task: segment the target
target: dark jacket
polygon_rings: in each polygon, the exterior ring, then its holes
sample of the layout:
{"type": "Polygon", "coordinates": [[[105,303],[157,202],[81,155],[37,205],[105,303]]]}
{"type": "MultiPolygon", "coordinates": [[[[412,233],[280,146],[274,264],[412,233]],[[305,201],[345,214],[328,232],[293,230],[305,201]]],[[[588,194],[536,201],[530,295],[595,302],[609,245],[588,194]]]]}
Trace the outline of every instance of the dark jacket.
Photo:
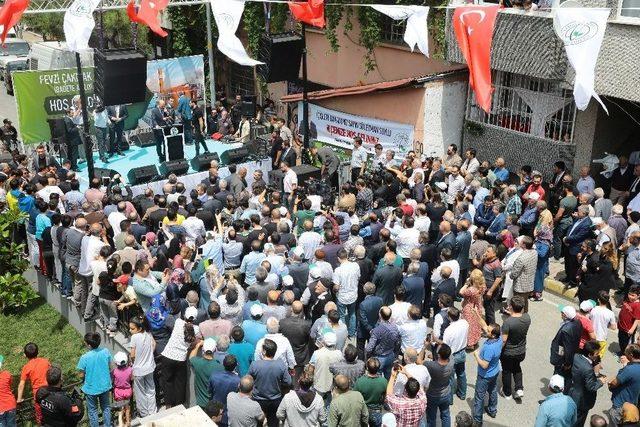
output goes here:
{"type": "Polygon", "coordinates": [[[111,118],[116,116],[116,106],[107,106],[107,113],[109,117],[109,120],[114,127],[120,128],[124,128],[126,118],[128,117],[128,110],[126,105],[120,105],[119,117],[123,119],[118,122],[114,122],[111,118]]]}
{"type": "Polygon", "coordinates": [[[453,232],[451,232],[444,237],[440,236],[436,244],[436,250],[438,257],[439,257],[443,249],[448,248],[453,252],[455,250],[456,242],[456,238],[453,232]]]}
{"type": "Polygon", "coordinates": [[[84,406],[81,398],[68,396],[60,387],[46,386],[39,389],[36,395],[36,400],[41,407],[42,411],[43,427],[75,427],[82,418],[84,413],[84,406]]]}
{"type": "Polygon", "coordinates": [[[455,279],[451,278],[451,277],[442,281],[432,290],[431,305],[436,310],[438,310],[438,299],[441,294],[446,294],[451,296],[454,301],[456,297],[456,284],[455,279]]]}
{"type": "Polygon", "coordinates": [[[591,361],[581,354],[575,354],[573,359],[572,374],[572,384],[568,394],[575,402],[579,413],[581,409],[588,410],[592,408],[595,404],[598,389],[603,386],[603,383],[597,379],[591,361]]]}
{"type": "Polygon", "coordinates": [[[311,321],[295,316],[290,316],[280,321],[280,331],[289,341],[293,349],[296,365],[303,366],[308,363],[310,358],[309,349],[309,337],[311,326],[311,321]]]}
{"type": "Polygon", "coordinates": [[[384,305],[381,297],[374,295],[367,295],[362,302],[357,312],[358,318],[358,338],[368,338],[372,329],[374,328],[378,320],[379,310],[384,305]]]}
{"type": "Polygon", "coordinates": [[[560,327],[551,344],[550,355],[550,363],[555,366],[571,366],[573,362],[574,356],[578,349],[582,330],[582,326],[579,320],[575,318],[574,319],[565,321],[560,327]]]}
{"type": "Polygon", "coordinates": [[[455,238],[455,245],[454,252],[458,262],[461,270],[469,269],[470,265],[469,252],[472,241],[471,234],[467,231],[460,231],[455,238]]]}
{"type": "Polygon", "coordinates": [[[373,277],[373,282],[376,286],[376,295],[382,298],[384,305],[391,305],[394,301],[394,289],[401,284],[403,278],[402,271],[399,267],[391,265],[386,265],[376,271],[373,277]]]}
{"type": "Polygon", "coordinates": [[[403,281],[402,284],[405,289],[406,293],[405,297],[405,301],[415,306],[422,307],[425,295],[425,291],[424,278],[417,275],[406,276],[403,281]]]}
{"type": "Polygon", "coordinates": [[[569,254],[576,256],[580,251],[580,247],[582,242],[591,237],[592,233],[591,229],[592,225],[592,220],[588,217],[586,217],[580,221],[579,219],[575,219],[574,223],[569,229],[566,236],[565,241],[569,248],[569,254]]]}

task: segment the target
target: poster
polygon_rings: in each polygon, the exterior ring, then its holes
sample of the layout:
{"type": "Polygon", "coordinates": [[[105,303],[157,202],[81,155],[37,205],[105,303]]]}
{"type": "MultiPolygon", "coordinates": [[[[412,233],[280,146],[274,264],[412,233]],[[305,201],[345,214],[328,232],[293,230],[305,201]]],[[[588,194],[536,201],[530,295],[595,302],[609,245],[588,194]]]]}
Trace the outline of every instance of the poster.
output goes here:
{"type": "MultiPolygon", "coordinates": [[[[51,137],[47,119],[65,116],[65,112],[71,105],[71,101],[79,92],[76,69],[62,69],[64,70],[22,71],[13,73],[14,94],[17,106],[19,131],[24,144],[37,144],[49,141],[51,137]]],[[[152,61],[147,62],[147,96],[145,102],[128,105],[129,116],[125,122],[125,130],[135,130],[131,133],[151,132],[150,119],[150,111],[155,105],[157,99],[163,99],[175,108],[181,91],[202,103],[205,95],[204,63],[203,56],[193,56],[152,61]]],[[[91,66],[83,69],[88,111],[90,116],[98,100],[93,91],[94,70],[91,66]]]]}
{"type": "MultiPolygon", "coordinates": [[[[363,146],[372,153],[376,144],[381,144],[385,150],[391,149],[398,153],[405,153],[413,149],[413,143],[414,127],[411,125],[350,114],[321,107],[314,104],[309,104],[309,127],[310,139],[340,146],[351,149],[354,136],[359,136],[363,141],[363,146]]],[[[302,123],[302,114],[298,114],[298,128],[301,129],[302,123]]],[[[298,111],[302,113],[302,106],[299,102],[298,111]]]]}

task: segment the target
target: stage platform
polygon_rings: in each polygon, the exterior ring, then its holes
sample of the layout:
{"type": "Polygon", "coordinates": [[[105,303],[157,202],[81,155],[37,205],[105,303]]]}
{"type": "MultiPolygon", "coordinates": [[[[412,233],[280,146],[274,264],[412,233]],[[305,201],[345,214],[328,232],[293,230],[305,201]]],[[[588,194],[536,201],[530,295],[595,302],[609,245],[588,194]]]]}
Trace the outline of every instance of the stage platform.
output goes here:
{"type": "MultiPolygon", "coordinates": [[[[159,166],[159,163],[155,146],[140,147],[133,145],[126,151],[124,156],[116,155],[110,158],[108,164],[101,161],[97,152],[94,152],[94,167],[101,168],[112,169],[118,172],[126,183],[128,171],[133,168],[150,165],[154,165],[159,166]]],[[[224,143],[213,140],[208,140],[207,145],[210,152],[215,152],[220,156],[228,150],[241,147],[242,143],[224,143]]],[[[81,185],[81,189],[87,189],[89,181],[86,162],[78,163],[79,173],[79,178],[81,185]]],[[[184,150],[185,158],[189,161],[195,157],[195,145],[184,145],[184,150]]],[[[196,172],[190,168],[189,174],[196,172]]],[[[200,147],[202,153],[203,148],[200,147]]]]}

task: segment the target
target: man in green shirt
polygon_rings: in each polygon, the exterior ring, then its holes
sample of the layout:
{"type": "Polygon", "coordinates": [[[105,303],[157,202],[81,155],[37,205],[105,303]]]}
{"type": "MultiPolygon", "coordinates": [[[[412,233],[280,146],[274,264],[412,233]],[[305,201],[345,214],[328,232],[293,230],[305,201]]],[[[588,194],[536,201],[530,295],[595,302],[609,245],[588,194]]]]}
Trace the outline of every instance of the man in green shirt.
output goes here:
{"type": "Polygon", "coordinates": [[[209,380],[212,373],[216,372],[220,372],[224,370],[223,366],[213,357],[216,347],[216,341],[212,338],[199,341],[189,355],[189,362],[193,370],[195,378],[194,386],[195,390],[197,404],[204,409],[212,397],[209,391],[209,380]],[[202,347],[202,356],[197,355],[202,347]]]}
{"type": "Polygon", "coordinates": [[[311,210],[312,202],[309,198],[302,201],[303,210],[298,210],[299,199],[296,199],[296,203],[294,205],[293,212],[296,219],[297,227],[297,231],[298,235],[304,231],[303,226],[306,220],[313,221],[317,212],[311,210]]]}
{"type": "Polygon", "coordinates": [[[343,375],[337,375],[334,379],[334,395],[329,410],[329,419],[328,421],[329,427],[367,427],[369,423],[369,419],[368,410],[362,395],[358,392],[349,389],[349,380],[347,376],[343,375]]]}
{"type": "Polygon", "coordinates": [[[387,384],[387,380],[378,373],[381,364],[377,358],[369,358],[366,363],[366,367],[365,374],[358,378],[354,386],[354,390],[360,392],[363,397],[369,413],[369,421],[371,425],[381,425],[382,412],[387,384]]]}

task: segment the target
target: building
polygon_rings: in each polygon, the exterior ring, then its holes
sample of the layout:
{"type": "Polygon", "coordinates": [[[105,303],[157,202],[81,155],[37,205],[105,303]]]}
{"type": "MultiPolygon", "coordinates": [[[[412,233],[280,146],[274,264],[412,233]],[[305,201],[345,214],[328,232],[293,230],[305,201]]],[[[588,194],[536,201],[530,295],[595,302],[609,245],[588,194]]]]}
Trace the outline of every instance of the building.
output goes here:
{"type": "MultiPolygon", "coordinates": [[[[461,144],[463,148],[474,147],[481,159],[494,159],[503,156],[512,170],[526,164],[542,167],[545,174],[549,175],[554,161],[563,159],[575,172],[580,166],[590,164],[592,159],[603,157],[604,153],[626,154],[639,149],[640,123],[640,75],[640,14],[638,10],[624,10],[633,2],[629,0],[595,0],[584,3],[590,7],[608,7],[612,9],[597,65],[595,87],[608,109],[608,115],[596,101],[592,100],[585,111],[576,110],[572,94],[573,70],[567,60],[563,44],[554,31],[552,14],[545,12],[504,9],[499,12],[494,31],[491,52],[492,81],[495,88],[490,115],[477,107],[472,90],[468,93],[461,144]]],[[[447,12],[447,60],[464,64],[451,23],[453,9],[447,12]]]]}

